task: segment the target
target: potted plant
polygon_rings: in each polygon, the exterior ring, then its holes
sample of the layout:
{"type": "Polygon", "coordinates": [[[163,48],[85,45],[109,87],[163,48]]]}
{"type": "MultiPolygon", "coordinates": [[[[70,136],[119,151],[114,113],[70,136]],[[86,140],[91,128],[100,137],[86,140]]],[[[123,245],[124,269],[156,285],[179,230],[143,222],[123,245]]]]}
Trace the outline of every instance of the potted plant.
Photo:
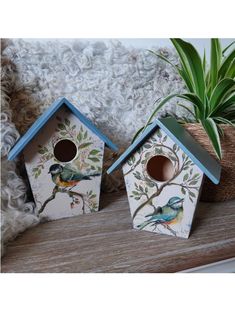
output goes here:
{"type": "Polygon", "coordinates": [[[211,39],[211,45],[210,66],[207,65],[205,51],[202,59],[193,45],[181,39],[171,39],[179,57],[179,64],[174,64],[168,59],[161,54],[154,51],[149,51],[174,67],[184,82],[186,91],[181,94],[171,94],[161,100],[149,118],[146,125],[138,131],[134,139],[149,125],[157,113],[168,101],[174,97],[188,101],[192,104],[192,110],[181,103],[177,103],[191,114],[194,123],[189,123],[184,125],[187,129],[201,144],[205,148],[215,157],[221,162],[222,170],[221,181],[218,186],[213,185],[209,180],[205,180],[205,185],[202,192],[202,200],[209,201],[222,201],[228,199],[235,198],[235,104],[235,48],[232,49],[234,41],[223,50],[222,49],[219,39],[211,39]]]}

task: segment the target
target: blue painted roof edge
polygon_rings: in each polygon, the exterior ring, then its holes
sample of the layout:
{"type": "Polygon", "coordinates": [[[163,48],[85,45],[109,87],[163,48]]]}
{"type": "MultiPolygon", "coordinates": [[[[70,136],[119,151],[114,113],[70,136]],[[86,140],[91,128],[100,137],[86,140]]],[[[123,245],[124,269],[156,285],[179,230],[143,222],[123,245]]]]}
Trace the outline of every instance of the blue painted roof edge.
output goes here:
{"type": "Polygon", "coordinates": [[[65,98],[60,98],[55,101],[40,117],[36,120],[24,135],[18,140],[14,146],[10,151],[8,155],[8,160],[14,160],[19,154],[34,137],[39,131],[46,123],[61,107],[64,103],[74,114],[78,119],[94,133],[110,148],[114,151],[118,151],[118,147],[107,137],[99,131],[93,123],[88,119],[71,103],[65,98]]]}
{"type": "Polygon", "coordinates": [[[195,157],[177,138],[161,121],[165,119],[156,119],[145,131],[134,143],[127,148],[127,149],[119,158],[107,171],[108,175],[109,174],[117,168],[130,157],[133,152],[141,145],[158,126],[164,130],[164,131],[174,142],[178,144],[181,149],[185,152],[198,167],[206,174],[208,178],[210,178],[213,183],[218,184],[220,179],[220,175],[221,169],[220,164],[215,160],[210,155],[207,151],[203,149],[207,154],[207,155],[210,159],[217,167],[218,174],[216,175],[212,173],[206,168],[204,164],[195,157]]]}
{"type": "MultiPolygon", "coordinates": [[[[198,160],[193,153],[191,153],[189,149],[187,149],[167,127],[162,123],[161,119],[158,119],[157,121],[159,125],[165,132],[169,137],[173,139],[173,140],[184,152],[184,153],[188,155],[191,159],[205,174],[214,184],[218,184],[220,180],[220,176],[221,168],[220,164],[215,160],[210,155],[203,147],[203,149],[207,154],[207,155],[213,163],[219,167],[220,167],[218,176],[217,177],[207,169],[203,162],[198,160]]],[[[192,138],[193,140],[193,137],[188,133],[192,138]]],[[[195,142],[199,145],[196,141],[195,139],[195,142]]]]}

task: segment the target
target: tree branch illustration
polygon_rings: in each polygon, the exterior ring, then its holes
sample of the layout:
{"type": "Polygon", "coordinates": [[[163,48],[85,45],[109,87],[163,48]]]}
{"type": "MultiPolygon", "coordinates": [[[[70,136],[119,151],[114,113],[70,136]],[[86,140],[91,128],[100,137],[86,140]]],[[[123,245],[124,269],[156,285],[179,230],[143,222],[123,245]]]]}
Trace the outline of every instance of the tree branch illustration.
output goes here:
{"type": "Polygon", "coordinates": [[[164,227],[170,231],[175,237],[176,235],[176,231],[171,228],[168,224],[162,224],[163,226],[164,227]]]}
{"type": "Polygon", "coordinates": [[[198,187],[196,186],[191,186],[183,184],[173,183],[168,184],[171,186],[172,185],[179,186],[183,188],[188,189],[198,190],[198,187]]]}
{"type": "MultiPolygon", "coordinates": [[[[158,196],[160,195],[160,194],[166,186],[170,185],[173,180],[177,177],[179,176],[186,166],[186,162],[188,161],[188,157],[186,157],[183,162],[181,168],[177,171],[175,173],[172,178],[165,183],[161,185],[161,186],[157,188],[156,192],[155,192],[150,196],[148,198],[145,202],[141,203],[134,212],[133,215],[133,219],[134,219],[139,211],[147,204],[151,204],[153,199],[158,196]]],[[[176,184],[176,185],[181,186],[180,184],[176,184]]]]}
{"type": "Polygon", "coordinates": [[[83,215],[85,212],[85,199],[83,194],[73,191],[70,190],[65,188],[60,188],[57,186],[55,186],[52,192],[52,195],[45,200],[38,212],[38,214],[42,213],[44,210],[47,204],[51,201],[55,199],[57,193],[66,193],[70,196],[68,197],[72,197],[72,201],[71,204],[75,203],[74,202],[74,197],[80,197],[82,200],[82,207],[83,215]]]}
{"type": "Polygon", "coordinates": [[[154,230],[156,230],[156,228],[160,225],[167,229],[168,230],[175,236],[176,236],[176,231],[171,228],[168,224],[160,223],[154,224],[155,227],[154,230]]]}
{"type": "Polygon", "coordinates": [[[157,226],[162,226],[164,228],[168,230],[173,234],[171,235],[177,236],[176,231],[171,228],[168,224],[159,222],[157,221],[150,223],[150,226],[153,227],[153,231],[154,231],[159,227],[157,226]]]}
{"type": "Polygon", "coordinates": [[[135,168],[140,164],[142,160],[145,155],[146,151],[147,152],[149,151],[147,150],[141,154],[138,160],[138,161],[135,162],[127,172],[123,174],[125,176],[132,172],[132,170],[133,172],[135,168]]]}

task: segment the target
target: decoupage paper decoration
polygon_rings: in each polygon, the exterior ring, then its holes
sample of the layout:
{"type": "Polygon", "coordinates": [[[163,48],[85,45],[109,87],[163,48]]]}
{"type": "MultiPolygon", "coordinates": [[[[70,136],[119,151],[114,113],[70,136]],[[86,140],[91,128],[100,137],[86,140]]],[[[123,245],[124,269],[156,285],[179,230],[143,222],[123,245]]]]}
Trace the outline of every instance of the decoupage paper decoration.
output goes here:
{"type": "Polygon", "coordinates": [[[131,213],[133,221],[133,227],[136,229],[171,235],[186,238],[189,236],[195,211],[199,199],[204,173],[214,182],[218,184],[220,176],[220,166],[187,132],[183,127],[179,125],[175,119],[171,118],[158,119],[147,128],[108,170],[108,174],[122,164],[131,213]]]}
{"type": "Polygon", "coordinates": [[[117,147],[105,136],[84,116],[69,102],[65,98],[55,102],[32,126],[24,136],[20,139],[9,153],[9,159],[13,159],[23,150],[26,168],[35,202],[35,213],[42,215],[52,220],[97,211],[99,207],[99,202],[103,162],[104,148],[105,144],[116,151],[117,147]]]}

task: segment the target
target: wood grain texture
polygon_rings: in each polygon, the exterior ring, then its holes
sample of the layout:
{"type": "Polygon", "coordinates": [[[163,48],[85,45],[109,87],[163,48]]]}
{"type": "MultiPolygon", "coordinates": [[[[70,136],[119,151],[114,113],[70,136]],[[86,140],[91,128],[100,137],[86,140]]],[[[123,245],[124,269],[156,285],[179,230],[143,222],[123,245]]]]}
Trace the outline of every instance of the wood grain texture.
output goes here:
{"type": "Polygon", "coordinates": [[[101,203],[102,210],[98,213],[88,214],[41,224],[25,232],[9,245],[6,251],[6,255],[2,258],[2,272],[175,272],[230,258],[235,256],[235,201],[230,201],[218,203],[199,203],[191,235],[188,240],[141,231],[133,230],[126,194],[123,192],[118,194],[102,194],[101,203]]]}

